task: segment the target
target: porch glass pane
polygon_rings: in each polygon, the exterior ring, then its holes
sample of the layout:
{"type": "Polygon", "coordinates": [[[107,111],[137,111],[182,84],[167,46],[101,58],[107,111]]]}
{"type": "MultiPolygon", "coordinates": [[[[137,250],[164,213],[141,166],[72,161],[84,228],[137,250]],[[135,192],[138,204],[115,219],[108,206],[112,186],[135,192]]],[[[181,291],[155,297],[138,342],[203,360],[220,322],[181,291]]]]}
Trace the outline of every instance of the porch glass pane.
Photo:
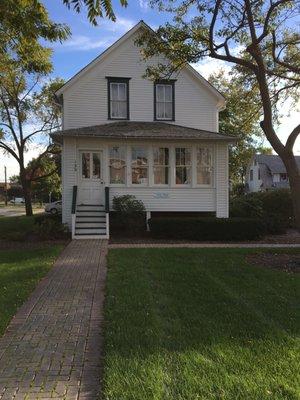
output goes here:
{"type": "Polygon", "coordinates": [[[153,164],[154,184],[161,185],[167,185],[169,182],[169,148],[160,147],[156,147],[154,148],[153,149],[153,164]]]}
{"type": "Polygon", "coordinates": [[[90,178],[90,153],[86,152],[87,153],[82,153],[82,178],[86,179],[90,178]]]}
{"type": "Polygon", "coordinates": [[[169,169],[168,167],[154,166],[154,184],[157,185],[167,185],[169,182],[169,169]]]}
{"type": "Polygon", "coordinates": [[[197,148],[197,184],[210,185],[212,182],[212,149],[208,147],[207,148],[203,147],[199,148],[197,148]]]}
{"type": "Polygon", "coordinates": [[[110,176],[110,183],[115,184],[125,184],[126,174],[126,148],[123,146],[114,146],[116,147],[111,147],[109,150],[109,154],[110,176]]]}
{"type": "Polygon", "coordinates": [[[147,185],[148,181],[148,168],[142,167],[133,167],[132,170],[132,184],[147,185]]]}
{"type": "Polygon", "coordinates": [[[176,148],[175,150],[176,168],[176,184],[191,184],[191,149],[189,148],[176,148]]]}
{"type": "Polygon", "coordinates": [[[132,171],[131,169],[132,175],[132,184],[137,184],[146,186],[148,183],[148,148],[146,147],[139,146],[135,146],[131,148],[131,161],[132,171]]]}
{"type": "Polygon", "coordinates": [[[93,179],[100,179],[101,177],[101,163],[100,154],[98,153],[93,153],[93,179]]]}

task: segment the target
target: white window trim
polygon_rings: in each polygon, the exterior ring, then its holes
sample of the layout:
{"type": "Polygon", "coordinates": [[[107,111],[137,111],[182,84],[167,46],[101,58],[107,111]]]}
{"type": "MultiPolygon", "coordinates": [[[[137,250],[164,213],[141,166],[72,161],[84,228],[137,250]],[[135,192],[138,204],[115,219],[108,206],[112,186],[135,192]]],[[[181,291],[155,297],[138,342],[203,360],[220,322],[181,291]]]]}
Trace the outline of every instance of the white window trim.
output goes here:
{"type": "MultiPolygon", "coordinates": [[[[155,119],[158,121],[173,121],[174,112],[173,107],[174,107],[173,90],[173,84],[167,83],[156,83],[155,94],[155,119]],[[171,88],[171,101],[163,101],[165,102],[159,101],[157,100],[158,92],[157,88],[160,86],[166,87],[164,86],[170,86],[171,88]],[[159,117],[157,116],[158,112],[158,103],[164,103],[162,104],[170,103],[172,104],[171,117],[159,117]]],[[[165,91],[164,93],[164,98],[165,96],[165,91]]]]}
{"type": "MultiPolygon", "coordinates": [[[[109,84],[109,88],[110,94],[109,92],[110,99],[110,103],[109,108],[110,106],[109,118],[112,120],[128,120],[128,104],[129,100],[128,95],[128,82],[124,82],[112,81],[109,84]],[[126,99],[124,101],[120,100],[112,100],[112,85],[114,84],[121,85],[125,85],[125,95],[126,99]],[[112,116],[112,104],[114,101],[117,102],[124,102],[126,105],[126,113],[125,117],[116,116],[112,116]]],[[[119,93],[119,88],[118,91],[119,93]]]]}

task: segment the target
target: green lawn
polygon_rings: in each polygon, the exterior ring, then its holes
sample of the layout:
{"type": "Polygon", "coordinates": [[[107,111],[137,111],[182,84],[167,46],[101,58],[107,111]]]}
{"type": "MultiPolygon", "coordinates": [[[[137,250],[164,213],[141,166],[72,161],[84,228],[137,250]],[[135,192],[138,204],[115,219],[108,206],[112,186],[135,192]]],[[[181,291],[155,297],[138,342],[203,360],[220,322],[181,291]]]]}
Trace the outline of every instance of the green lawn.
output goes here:
{"type": "Polygon", "coordinates": [[[34,228],[34,216],[29,217],[23,216],[19,216],[15,217],[0,217],[0,239],[17,240],[23,240],[29,234],[33,232],[34,228]]]}
{"type": "Polygon", "coordinates": [[[40,248],[32,250],[0,250],[0,335],[2,335],[9,322],[19,308],[28,297],[42,277],[46,275],[63,246],[55,245],[56,246],[40,248]]]}
{"type": "Polygon", "coordinates": [[[260,250],[234,249],[125,249],[109,251],[107,293],[105,312],[105,332],[104,389],[103,400],[208,400],[212,399],[233,400],[268,400],[300,399],[299,378],[300,374],[299,343],[296,338],[299,333],[299,275],[248,265],[245,259],[246,254],[260,250]]]}

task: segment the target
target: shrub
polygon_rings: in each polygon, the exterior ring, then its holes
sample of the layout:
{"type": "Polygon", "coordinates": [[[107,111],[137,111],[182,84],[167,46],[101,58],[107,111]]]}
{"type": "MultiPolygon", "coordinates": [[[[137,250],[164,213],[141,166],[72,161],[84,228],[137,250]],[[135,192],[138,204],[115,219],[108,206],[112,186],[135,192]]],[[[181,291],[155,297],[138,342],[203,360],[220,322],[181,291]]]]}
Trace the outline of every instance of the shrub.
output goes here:
{"type": "Polygon", "coordinates": [[[124,214],[145,212],[145,208],[143,202],[139,200],[137,200],[135,196],[131,195],[124,195],[122,196],[115,196],[113,199],[113,209],[117,212],[124,214]]]}
{"type": "Polygon", "coordinates": [[[199,218],[195,219],[189,218],[151,218],[149,223],[151,234],[154,238],[169,239],[177,239],[206,241],[211,240],[225,240],[229,241],[234,240],[253,240],[258,239],[264,235],[265,231],[265,226],[263,220],[255,218],[230,218],[226,219],[218,218],[199,218]]]}
{"type": "Polygon", "coordinates": [[[125,195],[116,197],[113,198],[113,209],[116,211],[110,214],[110,228],[113,234],[126,232],[126,235],[130,234],[134,235],[138,233],[144,232],[146,228],[146,221],[145,208],[143,202],[139,200],[134,196],[130,195],[125,195]]]}
{"type": "Polygon", "coordinates": [[[35,230],[42,239],[52,240],[53,239],[66,239],[69,235],[69,231],[66,225],[62,224],[61,219],[61,215],[48,215],[44,214],[35,217],[35,222],[36,228],[35,230]]]}
{"type": "Polygon", "coordinates": [[[283,233],[286,227],[293,225],[294,217],[290,190],[284,189],[279,190],[274,190],[263,192],[250,193],[246,195],[233,198],[230,204],[230,217],[246,217],[263,218],[267,227],[269,227],[269,233],[283,233]]]}

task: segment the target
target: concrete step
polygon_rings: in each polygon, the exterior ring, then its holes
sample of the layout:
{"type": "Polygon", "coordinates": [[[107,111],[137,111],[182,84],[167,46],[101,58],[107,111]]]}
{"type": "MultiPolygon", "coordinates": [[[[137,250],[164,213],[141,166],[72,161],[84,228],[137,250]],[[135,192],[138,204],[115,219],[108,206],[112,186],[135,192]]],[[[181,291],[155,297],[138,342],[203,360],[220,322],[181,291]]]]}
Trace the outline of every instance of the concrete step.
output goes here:
{"type": "Polygon", "coordinates": [[[96,222],[86,222],[88,223],[82,222],[76,222],[75,228],[77,229],[78,228],[87,229],[92,228],[92,229],[96,228],[105,229],[106,227],[106,223],[104,222],[100,223],[96,222]]]}

